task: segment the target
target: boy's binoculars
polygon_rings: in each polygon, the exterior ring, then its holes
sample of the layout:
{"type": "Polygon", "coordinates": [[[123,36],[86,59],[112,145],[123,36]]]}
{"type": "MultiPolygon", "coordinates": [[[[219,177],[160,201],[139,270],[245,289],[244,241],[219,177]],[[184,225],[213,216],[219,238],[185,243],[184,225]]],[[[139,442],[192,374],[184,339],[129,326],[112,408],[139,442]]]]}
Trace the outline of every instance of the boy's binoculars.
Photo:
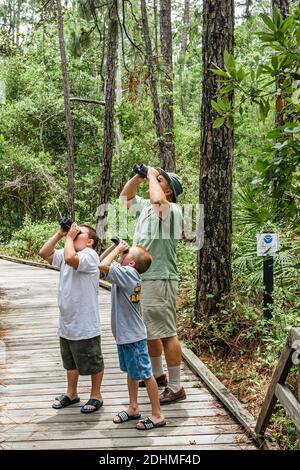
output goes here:
{"type": "MultiPolygon", "coordinates": [[[[121,242],[120,241],[119,237],[115,236],[114,235],[111,239],[112,242],[117,245],[121,242]]],[[[128,249],[124,251],[124,253],[128,253],[129,251],[129,247],[128,249]]]]}
{"type": "MultiPolygon", "coordinates": [[[[69,217],[62,218],[59,220],[59,224],[64,231],[67,232],[69,231],[73,222],[72,218],[68,216],[69,217]]],[[[79,233],[78,232],[77,237],[81,232],[80,230],[79,233]]]]}
{"type": "Polygon", "coordinates": [[[140,176],[144,177],[142,178],[147,178],[148,172],[148,166],[143,164],[139,165],[140,164],[135,164],[133,167],[133,171],[140,176]]]}

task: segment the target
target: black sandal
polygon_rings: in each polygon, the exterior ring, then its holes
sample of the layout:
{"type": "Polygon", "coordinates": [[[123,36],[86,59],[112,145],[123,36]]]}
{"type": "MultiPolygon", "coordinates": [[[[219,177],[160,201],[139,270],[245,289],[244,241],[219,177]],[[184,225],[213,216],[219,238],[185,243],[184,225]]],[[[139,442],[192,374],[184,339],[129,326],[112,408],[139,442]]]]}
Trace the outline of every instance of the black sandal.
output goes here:
{"type": "Polygon", "coordinates": [[[82,407],[81,407],[80,411],[83,413],[92,413],[100,409],[103,405],[103,401],[101,400],[102,401],[95,399],[89,399],[87,403],[82,407]],[[84,406],[93,406],[96,408],[92,409],[85,409],[84,406]]]}
{"type": "Polygon", "coordinates": [[[161,427],[165,425],[166,425],[166,421],[164,420],[158,423],[155,423],[148,417],[143,420],[142,420],[137,424],[136,429],[143,431],[161,427]],[[139,427],[138,425],[140,422],[143,426],[144,427],[139,427]]]}
{"type": "Polygon", "coordinates": [[[80,398],[78,397],[72,400],[66,395],[63,394],[55,398],[55,400],[57,400],[61,403],[56,405],[54,404],[52,404],[52,408],[56,409],[60,409],[77,403],[80,402],[80,398]]]}
{"type": "Polygon", "coordinates": [[[115,417],[113,421],[116,424],[121,424],[128,421],[132,420],[136,420],[140,418],[141,416],[140,414],[136,415],[130,415],[125,411],[120,411],[115,417]],[[118,416],[120,419],[120,421],[115,421],[116,416],[118,416]]]}

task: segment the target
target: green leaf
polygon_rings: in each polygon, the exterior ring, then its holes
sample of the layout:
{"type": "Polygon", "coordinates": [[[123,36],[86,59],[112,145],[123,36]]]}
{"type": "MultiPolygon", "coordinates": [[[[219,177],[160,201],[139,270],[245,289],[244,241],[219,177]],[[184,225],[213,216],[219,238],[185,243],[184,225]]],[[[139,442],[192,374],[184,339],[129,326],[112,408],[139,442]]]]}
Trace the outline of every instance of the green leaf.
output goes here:
{"type": "Polygon", "coordinates": [[[294,17],[292,16],[288,16],[283,22],[281,26],[281,31],[284,33],[288,31],[289,29],[293,27],[294,23],[294,17]]]}
{"type": "Polygon", "coordinates": [[[218,76],[222,76],[228,78],[229,78],[229,77],[228,73],[220,69],[208,69],[215,74],[220,75],[218,76]]]}
{"type": "Polygon", "coordinates": [[[298,44],[300,44],[300,27],[298,27],[296,31],[296,39],[298,44]]]}
{"type": "Polygon", "coordinates": [[[274,70],[278,70],[278,57],[277,55],[273,55],[271,58],[271,62],[274,70]]]}
{"type": "Polygon", "coordinates": [[[275,35],[270,33],[261,32],[257,32],[256,35],[260,37],[260,39],[264,42],[274,42],[275,40],[275,35]]]}
{"type": "Polygon", "coordinates": [[[220,89],[220,94],[223,94],[228,93],[234,90],[235,89],[235,85],[233,83],[229,83],[231,84],[225,86],[220,89]]]}
{"type": "Polygon", "coordinates": [[[213,128],[215,129],[220,127],[224,124],[225,120],[225,117],[220,117],[216,119],[213,124],[213,128]]]}
{"type": "Polygon", "coordinates": [[[231,54],[226,50],[225,49],[224,56],[224,64],[226,68],[226,69],[231,75],[235,73],[235,61],[233,55],[231,54]]]}
{"type": "Polygon", "coordinates": [[[260,14],[259,16],[260,16],[266,25],[269,29],[275,32],[276,31],[276,27],[272,20],[268,15],[264,14],[260,14]]]}
{"type": "Polygon", "coordinates": [[[244,80],[245,74],[243,67],[241,67],[237,72],[236,76],[237,80],[239,83],[242,82],[243,78],[244,80]]]}
{"type": "Polygon", "coordinates": [[[219,104],[220,103],[215,102],[217,101],[211,100],[211,104],[212,108],[220,114],[222,114],[223,111],[219,104]]]}

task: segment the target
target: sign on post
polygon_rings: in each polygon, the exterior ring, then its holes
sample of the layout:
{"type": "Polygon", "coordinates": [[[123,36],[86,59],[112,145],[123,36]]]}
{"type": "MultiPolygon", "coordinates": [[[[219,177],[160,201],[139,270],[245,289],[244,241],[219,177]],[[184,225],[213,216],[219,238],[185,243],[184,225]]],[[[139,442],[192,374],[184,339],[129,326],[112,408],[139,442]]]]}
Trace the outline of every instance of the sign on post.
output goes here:
{"type": "Polygon", "coordinates": [[[276,256],[279,249],[279,237],[278,233],[259,233],[261,234],[257,234],[257,256],[276,256]]]}
{"type": "Polygon", "coordinates": [[[265,257],[263,264],[263,271],[264,293],[264,314],[265,318],[270,319],[272,318],[272,306],[273,300],[272,296],[274,284],[273,267],[273,257],[278,254],[279,246],[279,235],[276,233],[261,233],[257,235],[257,256],[265,257]]]}

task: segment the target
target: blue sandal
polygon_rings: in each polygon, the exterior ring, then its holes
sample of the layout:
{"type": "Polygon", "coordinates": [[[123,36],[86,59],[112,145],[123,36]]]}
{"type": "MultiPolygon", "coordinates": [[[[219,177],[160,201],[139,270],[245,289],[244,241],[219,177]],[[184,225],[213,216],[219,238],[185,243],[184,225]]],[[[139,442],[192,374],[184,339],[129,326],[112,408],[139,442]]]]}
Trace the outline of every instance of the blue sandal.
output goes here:
{"type": "Polygon", "coordinates": [[[103,405],[103,401],[102,401],[95,399],[89,399],[87,403],[82,407],[81,407],[80,411],[83,413],[92,413],[100,409],[103,405]],[[93,406],[96,408],[92,409],[85,409],[84,406],[93,406]]]}
{"type": "Polygon", "coordinates": [[[55,397],[55,400],[57,400],[61,403],[57,405],[53,404],[52,407],[52,408],[56,409],[60,409],[77,403],[80,402],[80,398],[78,397],[72,400],[66,395],[61,395],[57,397],[55,397]]]}

